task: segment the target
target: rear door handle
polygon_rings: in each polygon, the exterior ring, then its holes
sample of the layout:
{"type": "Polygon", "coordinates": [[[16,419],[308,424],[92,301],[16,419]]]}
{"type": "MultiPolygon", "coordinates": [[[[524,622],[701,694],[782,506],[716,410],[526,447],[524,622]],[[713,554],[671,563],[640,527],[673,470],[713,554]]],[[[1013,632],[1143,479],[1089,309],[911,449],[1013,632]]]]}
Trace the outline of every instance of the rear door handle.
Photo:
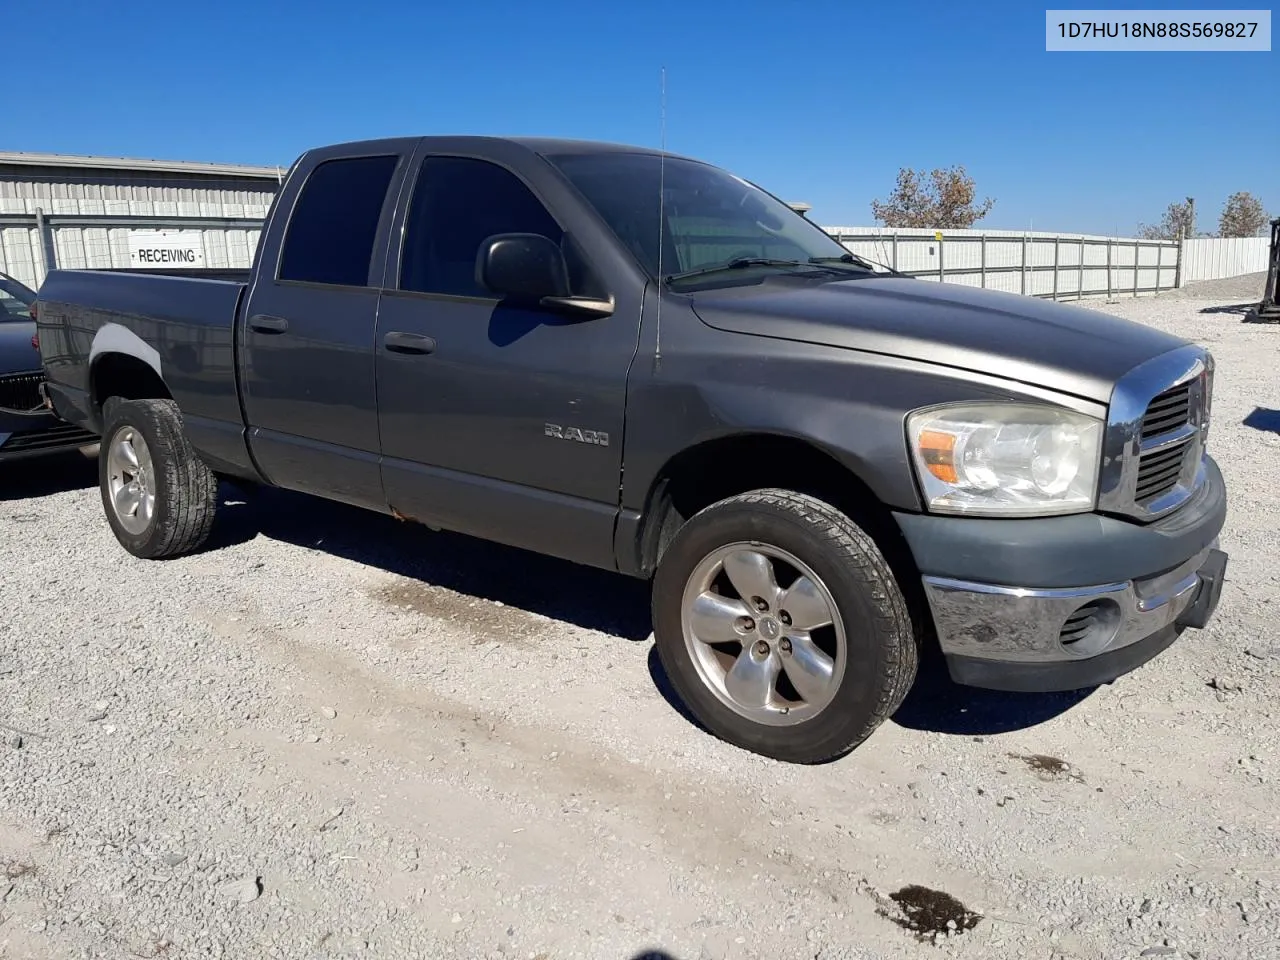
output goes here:
{"type": "Polygon", "coordinates": [[[280,317],[265,315],[257,315],[250,318],[249,325],[252,330],[263,333],[276,334],[287,332],[288,327],[288,321],[280,317]]]}
{"type": "Polygon", "coordinates": [[[383,345],[387,351],[397,353],[415,355],[427,355],[433,353],[436,348],[436,341],[431,337],[410,333],[393,331],[385,334],[383,338],[383,345]]]}

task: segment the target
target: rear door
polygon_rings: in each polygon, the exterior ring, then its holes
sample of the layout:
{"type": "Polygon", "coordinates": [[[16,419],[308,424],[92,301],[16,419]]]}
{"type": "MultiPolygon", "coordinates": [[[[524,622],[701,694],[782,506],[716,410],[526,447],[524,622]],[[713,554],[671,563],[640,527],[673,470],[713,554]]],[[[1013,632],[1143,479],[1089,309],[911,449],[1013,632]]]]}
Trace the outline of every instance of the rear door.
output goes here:
{"type": "Polygon", "coordinates": [[[261,470],[273,484],[381,510],[387,509],[381,486],[373,341],[389,224],[414,141],[382,141],[309,153],[290,177],[276,207],[286,215],[273,216],[262,242],[261,260],[241,318],[241,365],[242,391],[251,449],[261,470]]]}

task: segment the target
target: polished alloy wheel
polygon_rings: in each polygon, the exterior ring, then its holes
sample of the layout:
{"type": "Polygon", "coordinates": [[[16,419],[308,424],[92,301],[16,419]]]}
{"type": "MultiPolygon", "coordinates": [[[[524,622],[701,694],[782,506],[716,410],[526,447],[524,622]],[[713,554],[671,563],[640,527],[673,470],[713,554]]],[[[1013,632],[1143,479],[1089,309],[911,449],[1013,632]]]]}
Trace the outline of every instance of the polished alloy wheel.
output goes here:
{"type": "Polygon", "coordinates": [[[144,533],[151,523],[155,510],[155,476],[151,453],[141,433],[130,425],[120,427],[113,437],[108,448],[107,465],[109,501],[116,519],[127,532],[135,535],[144,533]]]}
{"type": "Polygon", "coordinates": [[[752,721],[773,726],[791,725],[811,719],[829,705],[841,684],[848,656],[844,628],[830,590],[811,569],[791,553],[768,544],[740,542],[723,546],[705,557],[693,571],[686,584],[681,610],[684,640],[701,681],[727,706],[752,721]]]}

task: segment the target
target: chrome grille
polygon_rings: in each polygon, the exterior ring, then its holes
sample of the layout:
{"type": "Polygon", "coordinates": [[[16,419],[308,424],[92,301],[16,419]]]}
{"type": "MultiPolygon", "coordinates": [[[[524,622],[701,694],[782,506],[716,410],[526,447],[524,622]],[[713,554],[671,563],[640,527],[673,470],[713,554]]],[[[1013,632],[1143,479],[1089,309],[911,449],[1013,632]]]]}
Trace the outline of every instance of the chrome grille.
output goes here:
{"type": "Polygon", "coordinates": [[[24,412],[36,409],[42,406],[42,400],[39,393],[39,386],[45,377],[39,373],[24,373],[0,376],[0,408],[19,410],[24,412]]]}
{"type": "Polygon", "coordinates": [[[1194,452],[1195,431],[1185,429],[1190,422],[1192,399],[1192,381],[1178,385],[1157,395],[1148,406],[1142,420],[1140,432],[1140,455],[1135,487],[1134,498],[1140,504],[1153,501],[1174,490],[1186,464],[1187,457],[1194,452]]]}
{"type": "Polygon", "coordinates": [[[1170,446],[1142,454],[1140,458],[1135,489],[1135,500],[1141,503],[1152,500],[1167,493],[1175,487],[1184,467],[1187,456],[1193,446],[1192,439],[1181,440],[1170,446]]]}
{"type": "Polygon", "coordinates": [[[1192,495],[1204,476],[1202,466],[1212,384],[1213,358],[1197,346],[1187,346],[1160,356],[1132,370],[1116,384],[1110,407],[1099,492],[1099,509],[1144,520],[1153,520],[1176,509],[1192,495]]]}
{"type": "Polygon", "coordinates": [[[1191,389],[1190,384],[1182,384],[1157,396],[1149,405],[1143,418],[1141,430],[1141,437],[1143,441],[1168,433],[1187,423],[1190,415],[1191,389]]]}

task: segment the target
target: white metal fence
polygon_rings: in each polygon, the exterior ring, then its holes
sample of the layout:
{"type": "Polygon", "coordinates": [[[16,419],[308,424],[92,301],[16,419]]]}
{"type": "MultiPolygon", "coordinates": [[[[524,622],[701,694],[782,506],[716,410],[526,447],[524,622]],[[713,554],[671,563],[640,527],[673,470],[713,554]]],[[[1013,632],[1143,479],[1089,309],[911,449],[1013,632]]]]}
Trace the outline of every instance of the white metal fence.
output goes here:
{"type": "Polygon", "coordinates": [[[1180,285],[1180,251],[1178,242],[1092,235],[989,230],[943,230],[877,227],[825,227],[850,251],[917,277],[1055,299],[1142,296],[1180,285]]]}
{"type": "Polygon", "coordinates": [[[1268,270],[1269,237],[1223,238],[1187,239],[1183,245],[1182,283],[1236,276],[1268,270]]]}

